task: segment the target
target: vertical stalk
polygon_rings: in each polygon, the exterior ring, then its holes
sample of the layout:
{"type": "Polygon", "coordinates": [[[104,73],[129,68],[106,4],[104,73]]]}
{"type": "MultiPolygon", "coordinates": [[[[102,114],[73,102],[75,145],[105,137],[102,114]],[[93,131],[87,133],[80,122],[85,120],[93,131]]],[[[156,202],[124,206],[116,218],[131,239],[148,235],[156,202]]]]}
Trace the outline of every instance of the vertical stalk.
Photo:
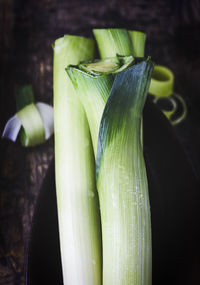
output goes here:
{"type": "Polygon", "coordinates": [[[94,41],[81,37],[67,35],[62,38],[56,40],[54,46],[54,60],[53,75],[54,91],[55,145],[55,155],[56,187],[58,211],[60,243],[64,284],[69,285],[101,285],[101,248],[99,211],[95,180],[95,163],[89,129],[87,119],[84,110],[64,69],[70,64],[76,64],[80,61],[93,59],[94,53],[94,41]]]}

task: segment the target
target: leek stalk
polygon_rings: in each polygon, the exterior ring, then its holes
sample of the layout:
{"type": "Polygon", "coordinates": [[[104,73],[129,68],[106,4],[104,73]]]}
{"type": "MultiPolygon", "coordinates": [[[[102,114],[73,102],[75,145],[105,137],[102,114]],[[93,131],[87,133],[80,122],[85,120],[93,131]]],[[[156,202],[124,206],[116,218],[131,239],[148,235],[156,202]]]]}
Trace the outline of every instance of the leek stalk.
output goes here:
{"type": "Polygon", "coordinates": [[[116,54],[124,56],[128,56],[133,54],[133,52],[131,40],[127,31],[127,30],[123,29],[119,29],[115,28],[116,29],[93,29],[93,31],[98,47],[100,55],[101,58],[104,59],[110,57],[114,57],[117,55],[116,54]]]}
{"type": "Polygon", "coordinates": [[[133,31],[128,31],[129,36],[131,40],[133,51],[133,56],[138,57],[144,57],[145,53],[145,46],[146,38],[146,34],[140,31],[139,31],[131,30],[133,31]]]}
{"type": "MultiPolygon", "coordinates": [[[[101,70],[102,74],[95,75],[82,70],[80,66],[71,66],[66,69],[68,73],[85,109],[90,127],[93,140],[94,150],[97,157],[96,165],[97,177],[97,186],[100,202],[103,242],[103,285],[128,285],[136,284],[147,285],[151,284],[151,230],[149,200],[145,168],[141,146],[141,122],[142,110],[145,100],[153,68],[152,62],[148,59],[138,63],[133,61],[132,66],[117,74],[114,80],[113,74],[108,74],[103,61],[99,61],[100,68],[99,69],[96,62],[95,70],[101,70]],[[106,103],[109,93],[110,96],[106,105],[106,103]],[[98,140],[98,152],[96,145],[98,140]]],[[[91,68],[84,64],[90,72],[91,68]]],[[[112,72],[116,73],[116,69],[112,72]]]]}
{"type": "Polygon", "coordinates": [[[100,121],[110,92],[113,84],[115,74],[130,66],[134,61],[132,56],[127,57],[122,57],[108,58],[104,60],[95,61],[94,63],[88,62],[90,63],[81,64],[77,66],[69,66],[66,70],[68,74],[85,109],[87,116],[90,128],[95,156],[96,158],[97,150],[97,145],[100,121]],[[118,67],[116,70],[116,64],[118,67]],[[96,97],[94,99],[94,93],[96,97]],[[113,66],[113,69],[110,68],[113,66]],[[116,63],[118,62],[118,66],[116,63]]]}
{"type": "Polygon", "coordinates": [[[69,64],[76,64],[80,61],[92,59],[94,54],[94,41],[81,37],[68,35],[56,40],[53,47],[54,51],[54,66],[53,71],[54,93],[55,127],[55,153],[56,187],[58,211],[59,229],[62,265],[64,284],[71,285],[101,285],[101,247],[99,211],[96,187],[95,182],[95,164],[89,128],[86,116],[83,108],[65,71],[65,67],[69,64]]]}
{"type": "Polygon", "coordinates": [[[99,52],[102,59],[103,59],[116,56],[116,54],[123,56],[133,55],[135,57],[144,57],[145,53],[146,34],[140,31],[138,31],[132,30],[128,31],[124,29],[94,29],[93,32],[98,45],[99,52]]]}
{"type": "Polygon", "coordinates": [[[103,114],[100,127],[97,157],[97,185],[100,202],[102,224],[103,246],[103,285],[147,285],[151,284],[151,232],[150,211],[147,180],[140,137],[142,112],[150,81],[153,66],[151,62],[147,61],[138,64],[118,74],[115,79],[114,84],[103,114]]]}

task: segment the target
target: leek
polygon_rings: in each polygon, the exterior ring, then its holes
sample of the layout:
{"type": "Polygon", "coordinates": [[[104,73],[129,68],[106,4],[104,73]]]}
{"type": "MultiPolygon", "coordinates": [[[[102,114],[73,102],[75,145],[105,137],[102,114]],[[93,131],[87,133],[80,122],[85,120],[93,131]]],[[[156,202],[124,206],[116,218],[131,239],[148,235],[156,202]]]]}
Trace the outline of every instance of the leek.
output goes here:
{"type": "MultiPolygon", "coordinates": [[[[123,29],[94,29],[93,32],[97,42],[99,51],[101,58],[110,57],[118,54],[122,56],[127,55],[131,55],[135,57],[144,57],[145,50],[146,34],[142,32],[133,30],[127,31],[123,29]]],[[[141,120],[141,141],[143,144],[143,120],[141,120]]]]}
{"type": "Polygon", "coordinates": [[[114,78],[114,74],[121,71],[125,69],[135,62],[132,56],[124,57],[119,56],[114,58],[108,58],[104,60],[97,60],[93,63],[83,63],[77,66],[69,66],[66,70],[69,76],[72,81],[78,95],[85,109],[87,116],[90,128],[95,156],[96,158],[97,149],[97,145],[100,122],[103,112],[106,103],[113,84],[114,78]],[[115,69],[117,65],[118,69],[115,69]],[[94,99],[94,93],[96,97],[94,99]],[[113,66],[113,69],[110,67],[113,66]]]}
{"type": "Polygon", "coordinates": [[[17,113],[8,120],[3,131],[2,137],[7,138],[15,142],[18,136],[20,135],[21,142],[23,146],[28,147],[32,147],[44,143],[53,133],[54,129],[53,124],[54,120],[53,115],[53,107],[45,103],[41,102],[34,103],[35,100],[34,97],[33,89],[31,85],[24,85],[16,90],[16,101],[17,113]]]}
{"type": "Polygon", "coordinates": [[[132,30],[128,31],[124,29],[94,29],[93,32],[98,45],[99,52],[102,59],[103,58],[113,57],[117,54],[124,56],[132,55],[135,57],[144,57],[145,51],[146,34],[140,31],[138,31],[132,30]]]}
{"type": "MultiPolygon", "coordinates": [[[[114,74],[108,74],[103,60],[99,62],[100,68],[96,66],[94,69],[102,71],[102,75],[94,75],[90,74],[91,68],[85,64],[89,72],[81,69],[81,66],[71,66],[66,69],[74,85],[84,107],[86,112],[93,140],[94,151],[96,155],[97,186],[100,202],[103,242],[103,284],[108,285],[151,284],[151,231],[149,201],[145,168],[142,152],[140,139],[141,135],[140,131],[142,111],[150,81],[153,65],[149,59],[140,63],[132,61],[132,66],[117,74],[114,81],[114,74]],[[98,152],[96,144],[98,140],[98,152]]],[[[115,69],[112,73],[116,73],[115,69]]]]}
{"type": "Polygon", "coordinates": [[[160,65],[156,65],[153,72],[149,90],[149,93],[155,96],[162,97],[166,97],[170,96],[173,92],[174,80],[174,76],[171,70],[166,67],[160,65]]]}
{"type": "Polygon", "coordinates": [[[153,102],[155,103],[159,103],[165,100],[166,101],[170,103],[171,103],[171,109],[169,110],[164,108],[160,108],[164,114],[168,119],[173,126],[174,126],[180,123],[186,118],[187,114],[187,106],[184,99],[181,96],[174,92],[174,75],[172,71],[168,68],[164,66],[158,65],[156,65],[154,69],[150,85],[149,92],[151,94],[154,96],[153,102]],[[182,110],[177,116],[176,112],[178,109],[178,102],[181,106],[182,110]]]}
{"type": "Polygon", "coordinates": [[[131,40],[133,51],[133,55],[136,57],[144,57],[145,53],[145,46],[146,38],[146,34],[140,31],[136,31],[135,30],[131,31],[128,31],[129,36],[131,40]]]}
{"type": "Polygon", "coordinates": [[[94,29],[93,31],[98,47],[100,55],[100,57],[104,59],[108,57],[115,57],[117,53],[118,54],[124,56],[129,56],[133,54],[133,52],[131,40],[127,31],[128,30],[122,29],[113,28],[111,29],[94,29]]]}
{"type": "Polygon", "coordinates": [[[64,284],[71,285],[101,285],[101,240],[98,202],[95,181],[95,164],[88,123],[84,110],[65,71],[65,67],[69,64],[76,64],[80,61],[92,59],[94,54],[94,41],[81,37],[67,35],[55,41],[54,47],[54,66],[53,71],[54,93],[55,127],[55,156],[56,186],[61,254],[64,284]]]}
{"type": "Polygon", "coordinates": [[[102,224],[103,246],[103,284],[106,285],[143,285],[151,284],[151,232],[150,211],[147,180],[142,148],[140,138],[142,112],[150,81],[153,65],[149,60],[138,64],[118,74],[115,79],[111,93],[105,108],[101,122],[99,135],[97,159],[97,185],[100,202],[102,224]]]}
{"type": "Polygon", "coordinates": [[[21,122],[24,129],[24,132],[22,133],[21,140],[22,144],[26,146],[33,146],[45,142],[45,132],[43,124],[42,119],[38,110],[35,105],[31,103],[18,112],[17,111],[17,115],[21,122]],[[27,121],[27,117],[29,118],[27,121]]]}

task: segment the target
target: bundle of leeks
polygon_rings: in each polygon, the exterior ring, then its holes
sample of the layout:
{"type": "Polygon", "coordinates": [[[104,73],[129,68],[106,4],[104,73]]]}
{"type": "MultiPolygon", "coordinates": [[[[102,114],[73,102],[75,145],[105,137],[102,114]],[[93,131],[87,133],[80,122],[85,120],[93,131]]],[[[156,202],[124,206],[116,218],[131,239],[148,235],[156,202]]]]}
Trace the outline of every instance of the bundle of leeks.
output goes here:
{"type": "Polygon", "coordinates": [[[54,46],[54,95],[56,182],[60,241],[64,284],[71,285],[151,285],[151,226],[149,200],[147,180],[141,141],[141,128],[142,112],[149,86],[154,63],[148,58],[139,58],[135,56],[143,56],[145,39],[144,34],[128,32],[123,29],[94,30],[102,60],[94,60],[94,41],[82,37],[66,36],[57,40],[54,46]]]}

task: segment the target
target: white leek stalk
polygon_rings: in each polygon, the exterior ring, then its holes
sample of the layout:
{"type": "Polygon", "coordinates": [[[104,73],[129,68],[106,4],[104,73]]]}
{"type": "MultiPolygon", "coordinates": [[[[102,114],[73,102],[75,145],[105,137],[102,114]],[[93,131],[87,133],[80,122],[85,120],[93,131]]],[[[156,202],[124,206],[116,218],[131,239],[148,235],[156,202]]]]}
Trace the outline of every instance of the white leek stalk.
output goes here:
{"type": "Polygon", "coordinates": [[[86,111],[94,144],[94,149],[98,139],[98,146],[96,163],[97,181],[97,185],[100,202],[103,243],[103,285],[151,285],[151,229],[150,214],[147,179],[141,144],[141,127],[142,111],[150,81],[153,66],[152,61],[148,60],[137,63],[132,62],[132,66],[117,74],[113,83],[113,74],[107,74],[106,66],[102,60],[93,67],[92,72],[105,69],[102,75],[91,75],[91,63],[85,66],[85,71],[81,70],[81,66],[70,66],[67,70],[86,111]],[[87,66],[88,74],[86,71],[87,66]]]}
{"type": "Polygon", "coordinates": [[[101,285],[101,241],[99,211],[95,180],[95,164],[90,135],[87,119],[83,108],[64,69],[70,64],[76,64],[80,61],[92,59],[94,54],[94,41],[81,37],[68,35],[56,40],[54,46],[54,68],[53,73],[54,90],[55,146],[56,184],[60,241],[62,265],[64,285],[101,285]]]}

